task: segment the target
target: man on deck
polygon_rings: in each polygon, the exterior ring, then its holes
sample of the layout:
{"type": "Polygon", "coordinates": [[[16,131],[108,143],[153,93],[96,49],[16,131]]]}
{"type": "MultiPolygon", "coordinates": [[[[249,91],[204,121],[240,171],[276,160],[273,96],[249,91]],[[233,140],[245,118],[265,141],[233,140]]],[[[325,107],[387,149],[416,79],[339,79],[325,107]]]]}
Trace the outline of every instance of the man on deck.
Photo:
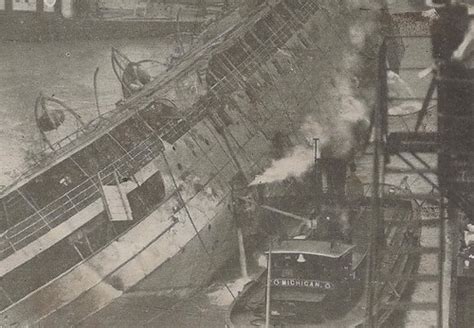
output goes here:
{"type": "Polygon", "coordinates": [[[431,23],[431,27],[433,54],[434,58],[439,61],[447,62],[451,61],[452,54],[459,46],[463,42],[465,33],[469,26],[468,7],[453,0],[426,0],[426,5],[432,8],[431,23]]]}

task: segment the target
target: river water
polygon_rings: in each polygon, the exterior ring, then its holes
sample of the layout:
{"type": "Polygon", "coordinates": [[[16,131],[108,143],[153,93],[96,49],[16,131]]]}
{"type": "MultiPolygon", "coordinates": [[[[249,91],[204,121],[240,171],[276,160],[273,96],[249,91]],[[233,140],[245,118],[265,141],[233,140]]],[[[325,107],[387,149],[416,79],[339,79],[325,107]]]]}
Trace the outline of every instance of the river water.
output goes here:
{"type": "MultiPolygon", "coordinates": [[[[153,39],[84,41],[30,43],[14,42],[0,42],[0,113],[1,117],[0,142],[0,188],[8,184],[21,172],[25,169],[24,164],[30,153],[38,151],[46,145],[42,142],[34,121],[34,102],[40,91],[47,95],[54,95],[64,101],[87,121],[94,118],[96,114],[93,85],[93,76],[95,69],[99,66],[98,91],[102,111],[110,110],[112,105],[121,98],[121,87],[112,70],[110,55],[111,46],[118,48],[132,60],[149,59],[166,60],[174,47],[174,40],[170,38],[153,39]]],[[[70,116],[62,126],[48,136],[54,141],[76,129],[76,123],[70,116]]],[[[398,11],[410,10],[410,0],[388,1],[398,11]]]]}
{"type": "MultiPolygon", "coordinates": [[[[39,151],[44,146],[34,120],[34,105],[36,97],[42,92],[46,95],[52,95],[64,101],[78,113],[86,122],[94,118],[97,112],[95,105],[93,82],[94,71],[99,66],[99,72],[97,80],[100,107],[102,112],[113,109],[112,105],[121,99],[121,87],[113,72],[111,64],[111,47],[117,47],[133,61],[144,59],[166,60],[174,47],[174,40],[169,38],[128,40],[55,42],[33,43],[11,42],[0,42],[0,113],[1,117],[0,142],[0,185],[6,185],[23,169],[28,153],[39,151]]],[[[72,132],[77,124],[72,117],[66,115],[66,121],[58,130],[50,133],[49,137],[53,140],[72,132]]]]}

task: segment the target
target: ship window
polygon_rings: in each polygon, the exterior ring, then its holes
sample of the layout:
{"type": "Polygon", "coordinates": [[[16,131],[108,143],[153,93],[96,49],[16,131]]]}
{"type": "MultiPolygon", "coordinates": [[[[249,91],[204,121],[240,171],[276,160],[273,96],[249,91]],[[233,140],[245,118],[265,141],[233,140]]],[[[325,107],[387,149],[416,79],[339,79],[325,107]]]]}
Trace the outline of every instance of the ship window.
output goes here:
{"type": "Polygon", "coordinates": [[[276,69],[278,74],[282,75],[288,73],[287,71],[283,69],[283,68],[280,64],[277,59],[273,59],[271,62],[274,66],[276,69]]]}
{"type": "Polygon", "coordinates": [[[129,152],[150,136],[152,132],[143,122],[136,117],[132,117],[123,123],[118,126],[112,131],[110,133],[120,144],[121,146],[129,152]]]}
{"type": "Polygon", "coordinates": [[[231,62],[228,58],[225,53],[221,53],[215,56],[217,57],[214,58],[217,58],[221,64],[221,65],[224,69],[224,72],[232,72],[234,69],[231,62]]]}
{"type": "Polygon", "coordinates": [[[4,289],[13,301],[17,301],[50,281],[81,261],[81,258],[71,245],[64,239],[41,253],[37,256],[6,274],[2,279],[1,284],[4,289]]]}
{"type": "MultiPolygon", "coordinates": [[[[292,21],[293,19],[293,17],[289,11],[285,8],[284,4],[280,2],[280,3],[276,5],[276,13],[280,16],[283,21],[288,22],[292,21]]],[[[291,27],[291,24],[288,25],[291,27]]]]}
{"type": "Polygon", "coordinates": [[[83,182],[87,178],[77,165],[69,159],[67,159],[56,165],[34,179],[21,188],[21,190],[28,199],[39,209],[40,209],[62,196],[83,182]]]}
{"type": "Polygon", "coordinates": [[[16,11],[36,11],[36,0],[14,0],[12,4],[13,6],[13,10],[16,11]]]}
{"type": "Polygon", "coordinates": [[[270,29],[275,33],[281,26],[276,22],[272,12],[269,12],[265,17],[264,15],[263,20],[270,29]]]}
{"type": "Polygon", "coordinates": [[[243,50],[243,46],[240,42],[234,45],[226,51],[227,56],[234,66],[238,68],[240,64],[244,62],[249,57],[247,53],[243,50]]]}
{"type": "Polygon", "coordinates": [[[285,0],[285,3],[290,10],[294,12],[292,13],[299,19],[304,22],[305,21],[301,7],[300,1],[290,0],[285,0]]]}
{"type": "Polygon", "coordinates": [[[222,60],[219,60],[217,56],[211,59],[209,63],[209,71],[214,75],[217,80],[221,80],[226,74],[226,72],[222,65],[222,60]]]}
{"type": "Polygon", "coordinates": [[[162,202],[165,196],[165,188],[163,179],[161,174],[159,171],[154,174],[142,184],[138,187],[127,194],[128,199],[132,210],[132,216],[134,220],[138,220],[143,218],[149,213],[156,208],[156,206],[162,202]]]}
{"type": "Polygon", "coordinates": [[[309,279],[332,279],[333,271],[338,271],[338,259],[328,258],[327,257],[304,254],[305,262],[297,262],[298,255],[292,254],[275,254],[272,258],[272,266],[274,269],[275,275],[280,275],[285,278],[285,277],[309,279]]]}
{"type": "Polygon", "coordinates": [[[284,45],[289,39],[292,35],[292,33],[289,27],[287,26],[288,24],[280,19],[278,15],[272,15],[274,16],[269,15],[267,20],[265,20],[267,24],[274,32],[274,36],[271,40],[277,45],[275,46],[280,47],[284,45]]]}
{"type": "Polygon", "coordinates": [[[34,209],[17,191],[13,191],[4,198],[3,200],[5,208],[5,211],[9,221],[9,225],[12,226],[20,222],[28,217],[34,213],[34,209]]]}
{"type": "Polygon", "coordinates": [[[218,82],[218,80],[215,76],[211,71],[208,71],[206,74],[206,83],[210,89],[212,87],[218,82]]]}
{"type": "Polygon", "coordinates": [[[244,40],[247,44],[252,50],[257,50],[260,45],[258,41],[252,34],[252,33],[249,32],[245,34],[244,39],[244,40]]]}
{"type": "MultiPolygon", "coordinates": [[[[121,222],[111,222],[104,211],[96,216],[79,230],[68,237],[68,242],[79,252],[81,257],[85,259],[89,257],[106,245],[122,232],[119,228],[121,222]]],[[[125,226],[129,226],[129,222],[127,222],[125,226]]]]}
{"type": "Polygon", "coordinates": [[[310,48],[310,46],[309,42],[305,37],[303,34],[300,33],[296,35],[305,48],[310,48]]]}
{"type": "Polygon", "coordinates": [[[256,23],[256,27],[255,32],[256,36],[264,43],[271,38],[273,34],[269,27],[265,24],[263,20],[261,20],[256,23]]]}
{"type": "Polygon", "coordinates": [[[6,308],[7,307],[13,303],[10,300],[8,295],[4,289],[3,289],[0,284],[0,311],[6,308]]]}
{"type": "Polygon", "coordinates": [[[180,118],[177,108],[162,103],[158,103],[150,107],[145,110],[140,112],[140,115],[147,124],[155,131],[161,133],[163,129],[168,122],[175,120],[180,118]]]}
{"type": "Polygon", "coordinates": [[[110,165],[125,154],[121,148],[110,138],[110,136],[105,135],[72,156],[73,160],[84,170],[88,173],[89,176],[94,176],[101,170],[110,165]]]}
{"type": "Polygon", "coordinates": [[[84,227],[85,235],[86,235],[91,248],[95,252],[107,244],[111,240],[116,237],[116,234],[120,233],[115,227],[121,224],[118,222],[111,223],[108,219],[104,212],[103,212],[97,216],[90,222],[84,227]],[[114,229],[111,228],[113,224],[114,229]]]}

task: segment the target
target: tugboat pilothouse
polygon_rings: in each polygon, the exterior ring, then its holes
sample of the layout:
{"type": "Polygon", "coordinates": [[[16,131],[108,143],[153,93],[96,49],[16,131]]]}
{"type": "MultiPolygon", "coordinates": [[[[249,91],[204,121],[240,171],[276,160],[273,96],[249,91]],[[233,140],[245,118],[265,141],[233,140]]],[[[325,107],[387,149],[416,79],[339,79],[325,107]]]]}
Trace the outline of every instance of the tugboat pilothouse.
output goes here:
{"type": "MultiPolygon", "coordinates": [[[[326,173],[325,178],[329,183],[326,194],[321,188],[312,189],[319,195],[323,195],[315,209],[308,211],[310,219],[294,228],[287,225],[287,238],[277,237],[270,238],[269,249],[265,252],[267,260],[267,268],[253,281],[246,286],[229,308],[227,319],[227,327],[240,327],[263,326],[265,321],[273,326],[283,325],[287,327],[356,327],[364,323],[365,313],[365,283],[369,233],[367,229],[371,219],[370,200],[362,184],[355,175],[355,167],[351,164],[351,173],[346,187],[345,170],[345,161],[334,159],[318,160],[326,173]]],[[[403,250],[417,245],[420,231],[419,227],[405,235],[399,227],[392,226],[386,228],[387,244],[396,245],[403,250]]],[[[418,205],[414,203],[398,200],[386,204],[385,213],[393,219],[410,220],[415,218],[418,205]]],[[[412,272],[415,268],[414,256],[396,255],[384,259],[384,272],[412,272]]],[[[391,297],[392,290],[382,290],[379,295],[379,301],[385,301],[391,297]]],[[[402,191],[394,186],[386,186],[385,192],[392,195],[402,191]]],[[[401,295],[406,285],[394,282],[393,287],[401,295]]],[[[391,310],[384,309],[378,315],[384,320],[388,317],[391,310]]],[[[320,186],[321,179],[317,178],[313,186],[320,186]]],[[[320,171],[316,162],[316,176],[320,171]]]]}

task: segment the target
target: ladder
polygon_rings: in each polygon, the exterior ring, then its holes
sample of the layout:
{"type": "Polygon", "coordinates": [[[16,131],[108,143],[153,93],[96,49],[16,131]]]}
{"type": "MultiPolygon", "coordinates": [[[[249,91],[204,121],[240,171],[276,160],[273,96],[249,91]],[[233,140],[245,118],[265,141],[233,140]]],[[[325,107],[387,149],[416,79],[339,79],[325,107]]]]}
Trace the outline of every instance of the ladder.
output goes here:
{"type": "MultiPolygon", "coordinates": [[[[467,199],[465,190],[473,187],[472,183],[456,173],[469,171],[468,160],[451,164],[453,139],[446,131],[458,117],[450,114],[450,106],[449,92],[439,92],[438,88],[444,88],[450,84],[453,89],[457,85],[474,85],[473,80],[453,81],[440,73],[434,72],[421,106],[412,131],[390,131],[388,107],[390,101],[387,80],[387,49],[385,41],[379,53],[379,90],[373,125],[374,133],[372,182],[372,228],[370,238],[367,285],[366,327],[380,327],[381,321],[379,310],[385,306],[393,306],[399,311],[424,311],[431,320],[430,325],[438,327],[449,327],[451,298],[456,298],[455,292],[451,290],[451,273],[455,272],[457,255],[458,225],[455,214],[459,212],[470,212],[473,207],[467,199]],[[386,286],[394,277],[380,274],[380,260],[385,252],[391,252],[390,247],[384,245],[384,225],[385,221],[383,206],[385,196],[381,189],[388,177],[402,177],[407,175],[416,176],[431,187],[426,190],[405,195],[402,198],[414,200],[421,204],[428,202],[434,204],[439,214],[437,218],[419,219],[422,233],[431,232],[431,236],[417,246],[406,251],[412,254],[417,254],[422,262],[425,257],[435,257],[437,264],[435,269],[427,272],[402,275],[401,279],[413,282],[414,286],[430,283],[437,286],[426,299],[405,301],[400,295],[397,304],[381,304],[377,298],[381,286],[386,286]],[[419,131],[429,109],[434,102],[437,108],[438,130],[433,132],[419,131]],[[427,156],[436,160],[426,161],[427,156]],[[432,162],[437,162],[436,168],[432,162]],[[435,93],[439,94],[434,98],[435,93]]],[[[465,156],[469,149],[461,147],[455,155],[465,156]]],[[[429,43],[429,36],[407,36],[406,38],[422,38],[429,43]]],[[[411,70],[423,68],[408,67],[411,70]]]]}

